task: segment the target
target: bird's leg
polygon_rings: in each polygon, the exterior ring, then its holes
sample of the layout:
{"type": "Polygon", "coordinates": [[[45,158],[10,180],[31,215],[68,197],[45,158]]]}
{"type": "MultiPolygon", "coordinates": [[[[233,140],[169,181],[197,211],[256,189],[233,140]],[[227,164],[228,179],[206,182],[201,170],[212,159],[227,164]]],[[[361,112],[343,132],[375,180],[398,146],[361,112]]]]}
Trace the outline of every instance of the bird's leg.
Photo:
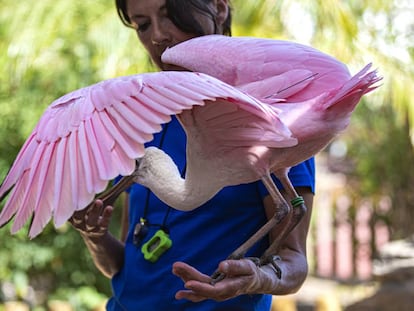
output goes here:
{"type": "MultiPolygon", "coordinates": [[[[118,183],[117,183],[100,194],[85,208],[85,210],[94,204],[95,199],[99,199],[103,201],[103,206],[112,205],[121,193],[125,191],[127,189],[133,184],[134,184],[134,178],[135,178],[134,174],[136,170],[129,176],[124,176],[120,179],[118,183]]],[[[137,165],[136,168],[137,170],[137,165]]]]}
{"type": "Polygon", "coordinates": [[[277,174],[278,178],[282,184],[289,199],[293,209],[289,221],[280,233],[277,235],[272,243],[265,252],[260,259],[260,265],[271,263],[276,270],[280,279],[281,277],[281,272],[278,266],[276,261],[280,260],[280,257],[274,255],[279,252],[281,244],[287,237],[290,233],[299,223],[305,214],[307,209],[301,196],[299,196],[291,183],[287,175],[287,171],[283,171],[283,174],[277,174]]]}
{"type": "MultiPolygon", "coordinates": [[[[277,188],[272,179],[270,172],[266,172],[268,173],[262,177],[262,181],[269,192],[275,204],[276,208],[275,214],[252,236],[245,242],[239,247],[229,255],[227,259],[239,259],[244,258],[246,253],[254,244],[260,240],[270,232],[275,226],[279,225],[283,221],[290,218],[289,216],[291,209],[277,188]]],[[[225,278],[225,275],[217,270],[213,274],[211,277],[212,279],[211,284],[215,284],[225,278]]],[[[287,230],[287,225],[281,227],[282,229],[280,233],[281,235],[285,235],[285,231],[287,230]]],[[[251,259],[257,263],[261,263],[261,259],[257,260],[251,259]]]]}
{"type": "Polygon", "coordinates": [[[123,176],[118,183],[117,183],[112,187],[108,189],[99,195],[96,199],[99,199],[103,201],[104,206],[111,205],[113,204],[119,195],[131,186],[134,182],[134,177],[135,176],[132,175],[128,176],[123,176]]]}

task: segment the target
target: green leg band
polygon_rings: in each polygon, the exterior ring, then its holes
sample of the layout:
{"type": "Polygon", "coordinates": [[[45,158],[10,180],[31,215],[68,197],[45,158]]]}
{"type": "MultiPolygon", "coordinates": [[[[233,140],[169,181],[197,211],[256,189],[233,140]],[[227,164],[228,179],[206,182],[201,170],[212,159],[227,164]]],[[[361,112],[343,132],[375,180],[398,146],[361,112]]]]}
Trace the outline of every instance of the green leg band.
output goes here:
{"type": "Polygon", "coordinates": [[[291,205],[294,207],[298,207],[303,204],[305,203],[303,197],[301,196],[299,196],[291,200],[291,205]]]}

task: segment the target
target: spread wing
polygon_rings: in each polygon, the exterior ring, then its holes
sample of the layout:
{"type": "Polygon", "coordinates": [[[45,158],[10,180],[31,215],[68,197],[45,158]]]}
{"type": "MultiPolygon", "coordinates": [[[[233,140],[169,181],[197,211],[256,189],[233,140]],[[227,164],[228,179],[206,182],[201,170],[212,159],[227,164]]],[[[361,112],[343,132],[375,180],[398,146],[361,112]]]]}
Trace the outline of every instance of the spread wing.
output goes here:
{"type": "Polygon", "coordinates": [[[109,181],[119,175],[130,175],[135,168],[135,159],[144,155],[144,143],[153,139],[153,134],[161,130],[160,125],[170,121],[170,117],[196,105],[201,106],[207,102],[222,99],[236,103],[239,108],[260,118],[273,125],[280,141],[287,140],[293,145],[297,141],[290,137],[290,132],[278,118],[277,112],[251,97],[216,79],[203,74],[187,72],[163,72],[122,77],[104,81],[68,94],[54,101],[47,109],[23,146],[0,188],[0,199],[9,198],[0,214],[0,227],[15,217],[12,229],[12,234],[19,230],[33,214],[29,235],[34,238],[53,217],[56,226],[60,226],[70,218],[74,212],[87,206],[97,193],[102,192],[107,186],[109,181]]]}

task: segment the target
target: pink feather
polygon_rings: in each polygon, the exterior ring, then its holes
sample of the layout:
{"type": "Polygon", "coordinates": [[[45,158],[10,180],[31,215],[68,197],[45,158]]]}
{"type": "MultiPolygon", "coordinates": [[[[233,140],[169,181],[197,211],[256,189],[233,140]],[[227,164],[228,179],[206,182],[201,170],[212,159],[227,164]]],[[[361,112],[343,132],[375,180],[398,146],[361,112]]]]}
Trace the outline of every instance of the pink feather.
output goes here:
{"type": "MultiPolygon", "coordinates": [[[[279,177],[292,198],[296,195],[285,175],[289,167],[305,160],[318,152],[349,124],[350,115],[363,95],[373,90],[380,79],[369,65],[352,77],[344,64],[332,57],[310,47],[286,41],[249,38],[236,38],[214,35],[192,39],[168,49],[163,55],[163,61],[200,73],[184,72],[167,72],[122,77],[101,82],[68,94],[57,100],[47,109],[22,149],[0,188],[1,200],[12,190],[0,215],[0,225],[5,224],[16,214],[13,232],[21,228],[34,211],[34,216],[29,235],[33,237],[38,235],[52,216],[56,226],[63,224],[75,211],[83,209],[95,196],[106,188],[109,180],[117,176],[134,174],[134,180],[147,186],[169,205],[184,210],[195,208],[210,198],[224,186],[246,183],[262,179],[276,202],[284,198],[277,199],[277,190],[268,177],[271,171],[279,177]],[[147,154],[143,144],[152,139],[154,133],[160,131],[162,123],[169,122],[171,115],[177,115],[187,134],[187,173],[184,181],[174,175],[178,171],[169,165],[167,171],[160,169],[156,178],[149,177],[141,167],[135,172],[135,160],[147,154]],[[169,189],[177,185],[183,185],[182,189],[169,189]],[[176,183],[167,178],[176,178],[176,183]]],[[[150,156],[159,157],[160,153],[151,151],[147,166],[156,169],[150,156]]]]}
{"type": "MultiPolygon", "coordinates": [[[[217,101],[224,107],[229,104],[246,113],[246,117],[253,112],[280,145],[294,145],[296,141],[272,109],[251,97],[216,79],[203,74],[184,72],[164,72],[160,73],[138,75],[107,80],[65,95],[51,104],[45,112],[19,154],[0,188],[0,198],[4,199],[9,191],[11,192],[5,205],[0,214],[0,225],[4,225],[16,214],[12,229],[13,233],[19,230],[33,213],[29,236],[33,237],[38,235],[52,217],[56,226],[62,225],[75,211],[83,209],[95,196],[107,187],[108,181],[119,175],[130,175],[135,167],[135,159],[143,156],[145,151],[143,144],[153,139],[153,134],[161,130],[160,124],[170,121],[172,115],[179,114],[195,106],[210,105],[217,101]]],[[[245,136],[256,136],[246,132],[245,136]]],[[[276,144],[269,140],[272,145],[276,144]]]]}
{"type": "Polygon", "coordinates": [[[270,105],[279,115],[298,140],[298,144],[282,150],[278,149],[270,150],[272,154],[269,166],[275,171],[293,166],[316,154],[338,134],[348,126],[351,114],[363,95],[375,89],[375,83],[381,80],[376,71],[370,71],[371,64],[366,65],[357,75],[351,76],[346,65],[331,56],[309,46],[288,41],[245,37],[231,37],[219,35],[209,35],[186,41],[166,50],[162,56],[162,61],[189,70],[208,74],[224,81],[270,105]]]}

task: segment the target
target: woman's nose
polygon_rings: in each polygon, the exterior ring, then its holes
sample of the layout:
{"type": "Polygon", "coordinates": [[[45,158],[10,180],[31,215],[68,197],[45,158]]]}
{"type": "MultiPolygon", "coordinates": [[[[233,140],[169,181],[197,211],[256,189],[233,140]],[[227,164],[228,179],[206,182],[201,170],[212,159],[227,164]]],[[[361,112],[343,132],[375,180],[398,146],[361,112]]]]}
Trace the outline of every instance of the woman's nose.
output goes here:
{"type": "Polygon", "coordinates": [[[167,27],[161,22],[157,22],[153,24],[153,29],[151,37],[151,41],[153,45],[160,45],[168,43],[171,40],[169,31],[167,27]]]}

